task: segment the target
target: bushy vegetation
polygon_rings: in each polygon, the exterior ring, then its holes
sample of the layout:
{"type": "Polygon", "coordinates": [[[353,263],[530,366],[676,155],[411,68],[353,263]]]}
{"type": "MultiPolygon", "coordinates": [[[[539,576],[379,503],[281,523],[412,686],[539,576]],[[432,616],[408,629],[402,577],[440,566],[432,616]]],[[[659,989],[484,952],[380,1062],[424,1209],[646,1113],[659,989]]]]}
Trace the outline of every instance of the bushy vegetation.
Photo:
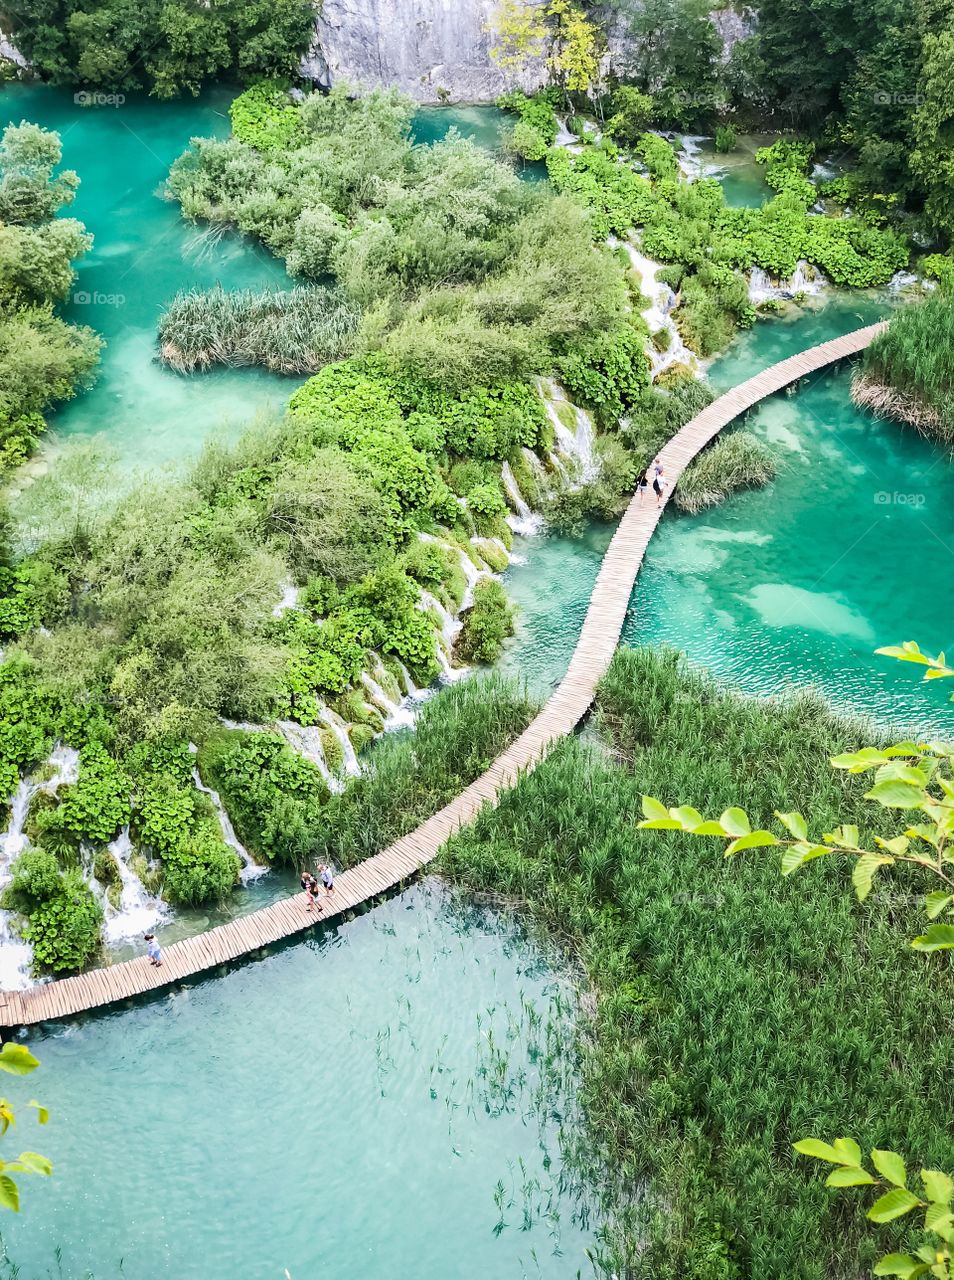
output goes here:
{"type": "Polygon", "coordinates": [[[260,365],[284,374],[312,373],[330,361],[350,353],[358,321],[358,311],[335,291],[319,287],[301,287],[290,290],[226,291],[219,286],[205,291],[192,290],[178,293],[161,316],[157,332],[161,357],[179,372],[191,372],[219,364],[231,366],[260,365]]]}
{"type": "Polygon", "coordinates": [[[62,872],[55,856],[44,848],[28,849],[19,856],[13,867],[13,878],[3,897],[4,906],[23,915],[27,922],[22,934],[33,946],[34,964],[38,972],[49,971],[59,973],[81,968],[99,950],[102,909],[78,869],[62,872]]]}
{"type": "Polygon", "coordinates": [[[954,441],[954,296],[949,288],[940,288],[921,302],[901,309],[892,318],[886,331],[877,337],[866,351],[852,387],[852,399],[882,415],[895,417],[947,442],[954,441]]]}
{"type": "Polygon", "coordinates": [[[90,381],[102,343],[89,327],[69,325],[55,314],[54,305],[65,300],[75,277],[73,262],[90,248],[93,239],[78,220],[55,216],[73,200],[80,180],[72,170],[56,171],[62,155],[59,135],[27,122],[6,127],[0,140],[0,474],[23,461],[46,426],[43,414],[50,406],[71,396],[90,381]]]}
{"type": "Polygon", "coordinates": [[[509,167],[455,134],[430,147],[414,147],[409,139],[414,103],[396,92],[377,91],[355,99],[344,85],[325,95],[315,94],[294,105],[265,103],[253,127],[241,127],[255,141],[199,139],[172,167],[167,186],[187,217],[236,227],[261,239],[298,278],[324,283],[332,276],[351,302],[366,311],[359,338],[364,349],[382,350],[401,369],[451,392],[548,373],[553,361],[596,332],[614,332],[623,323],[625,296],[620,269],[608,251],[592,244],[587,217],[575,201],[558,199],[539,185],[523,184],[509,167]],[[282,132],[282,145],[274,145],[275,130],[282,132]]]}
{"type": "Polygon", "coordinates": [[[123,0],[86,0],[78,5],[71,0],[9,0],[5,8],[13,41],[40,75],[59,85],[80,85],[95,90],[126,93],[144,88],[159,98],[198,93],[203,84],[219,78],[253,80],[265,77],[286,77],[294,72],[313,35],[314,8],[307,0],[216,0],[215,5],[195,5],[186,0],[146,0],[132,5],[123,0]]]}
{"type": "Polygon", "coordinates": [[[768,484],[776,476],[777,466],[775,455],[760,439],[748,432],[734,431],[719,438],[690,462],[680,479],[674,493],[674,501],[680,509],[693,513],[718,504],[735,492],[768,484]]]}
{"type": "Polygon", "coordinates": [[[740,802],[760,825],[771,821],[773,811],[804,807],[820,824],[873,819],[857,779],[831,771],[829,757],[870,741],[870,726],[844,722],[810,694],[784,702],[757,702],[720,691],[708,676],[688,673],[672,653],[619,652],[598,694],[599,726],[614,750],[614,762],[578,741],[565,742],[445,849],[444,866],[467,885],[519,898],[539,924],[578,955],[596,999],[594,1016],[581,1027],[582,1096],[589,1130],[573,1153],[582,1172],[604,1187],[608,1228],[600,1252],[600,1271],[658,1280],[765,1275],[802,1280],[854,1280],[878,1256],[859,1215],[832,1195],[790,1148],[804,1133],[854,1133],[864,1145],[915,1150],[927,1167],[951,1167],[951,1138],[935,1120],[945,1107],[943,1049],[934,1029],[948,1018],[948,975],[905,947],[907,920],[920,922],[920,899],[903,894],[859,904],[846,895],[841,871],[821,869],[810,890],[780,878],[776,859],[755,854],[727,861],[707,843],[678,832],[637,831],[643,793],[713,812],[740,802]]]}
{"type": "Polygon", "coordinates": [[[310,852],[319,859],[351,867],[411,831],[474,781],[528,724],[538,708],[522,686],[494,673],[485,677],[454,684],[423,705],[414,735],[388,734],[377,742],[365,773],[351,781],[343,793],[333,797],[315,818],[310,852]]]}
{"type": "Polygon", "coordinates": [[[640,231],[640,246],[650,257],[681,269],[671,282],[679,295],[675,318],[687,346],[706,357],[727,344],[738,326],[749,326],[756,315],[749,303],[747,282],[741,273],[757,265],[776,278],[791,277],[800,259],[816,265],[837,284],[865,287],[886,283],[908,260],[906,241],[896,233],[858,217],[832,217],[808,212],[818,193],[803,172],[811,153],[790,144],[776,144],[761,155],[770,182],[780,193],[760,208],[730,208],[716,179],[704,179],[689,183],[670,175],[666,152],[672,158],[671,147],[656,135],[646,135],[635,147],[650,173],[642,176],[603,149],[590,148],[575,157],[561,148],[550,151],[547,163],[551,179],[558,190],[574,195],[593,211],[594,236],[627,236],[634,228],[640,231]]]}
{"type": "Polygon", "coordinates": [[[554,111],[554,99],[559,93],[554,90],[545,90],[529,96],[519,90],[513,90],[498,98],[497,106],[504,110],[515,113],[519,119],[507,142],[515,154],[528,161],[542,161],[557,135],[557,121],[554,111]]]}
{"type": "Polygon", "coordinates": [[[500,655],[504,642],[513,632],[513,609],[501,584],[493,578],[478,582],[475,586],[471,605],[463,614],[463,625],[455,647],[456,654],[465,662],[493,663],[500,655]]]}

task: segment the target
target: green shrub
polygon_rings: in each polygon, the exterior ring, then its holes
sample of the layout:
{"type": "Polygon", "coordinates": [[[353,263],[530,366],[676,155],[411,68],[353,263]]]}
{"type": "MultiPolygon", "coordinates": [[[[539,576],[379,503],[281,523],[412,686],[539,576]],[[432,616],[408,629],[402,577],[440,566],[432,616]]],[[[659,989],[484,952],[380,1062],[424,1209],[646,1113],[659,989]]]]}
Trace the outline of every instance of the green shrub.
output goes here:
{"type": "Polygon", "coordinates": [[[218,823],[213,816],[200,822],[164,856],[163,894],[173,905],[196,906],[221,902],[238,882],[240,863],[237,853],[223,841],[218,823]]]}
{"type": "Polygon", "coordinates": [[[44,824],[44,829],[68,832],[78,841],[85,840],[94,843],[104,843],[112,839],[129,819],[130,779],[118,762],[99,744],[91,743],[81,751],[79,776],[76,783],[62,789],[60,805],[49,813],[49,822],[44,824]]]}
{"type": "Polygon", "coordinates": [[[100,930],[103,916],[102,909],[78,869],[62,873],[53,854],[41,847],[25,850],[13,865],[11,885],[4,896],[5,905],[23,914],[27,922],[22,931],[25,939],[32,944],[35,970],[59,972],[79,969],[96,953],[100,944],[100,930]]]}
{"type": "Polygon", "coordinates": [[[652,119],[654,106],[652,97],[631,85],[621,85],[614,91],[612,99],[612,114],[606,123],[604,132],[618,142],[625,146],[635,145],[646,130],[652,119]]]}
{"type": "Polygon", "coordinates": [[[718,153],[729,153],[733,151],[737,144],[737,133],[735,129],[732,125],[719,125],[716,130],[715,139],[715,148],[718,153]]]}
{"type": "Polygon", "coordinates": [[[774,454],[762,441],[748,432],[735,431],[719,438],[691,461],[680,478],[674,494],[674,501],[679,508],[693,513],[723,502],[730,494],[745,489],[764,486],[774,479],[777,471],[777,462],[774,454]]]}
{"type": "Polygon", "coordinates": [[[455,645],[455,653],[462,661],[490,664],[496,661],[502,651],[504,641],[513,634],[513,609],[501,584],[494,579],[477,581],[474,589],[472,605],[462,615],[462,627],[455,645]]]}
{"type": "Polygon", "coordinates": [[[899,418],[946,442],[954,440],[954,298],[947,289],[939,288],[922,301],[900,309],[893,315],[886,331],[875,338],[862,356],[861,377],[856,376],[852,391],[853,397],[878,412],[899,418]]]}
{"type": "Polygon", "coordinates": [[[644,133],[636,143],[635,151],[650,173],[657,178],[675,178],[678,172],[678,162],[672,145],[665,139],[656,134],[644,133]]]}
{"type": "Polygon", "coordinates": [[[55,896],[61,891],[62,875],[55,856],[47,850],[41,847],[27,849],[19,855],[12,869],[11,891],[14,898],[24,900],[28,909],[31,904],[35,904],[55,896]]]}
{"type": "Polygon", "coordinates": [[[288,96],[288,85],[281,81],[272,80],[257,83],[235,98],[230,106],[229,111],[233,135],[241,141],[265,152],[287,148],[301,129],[300,113],[288,96]]]}

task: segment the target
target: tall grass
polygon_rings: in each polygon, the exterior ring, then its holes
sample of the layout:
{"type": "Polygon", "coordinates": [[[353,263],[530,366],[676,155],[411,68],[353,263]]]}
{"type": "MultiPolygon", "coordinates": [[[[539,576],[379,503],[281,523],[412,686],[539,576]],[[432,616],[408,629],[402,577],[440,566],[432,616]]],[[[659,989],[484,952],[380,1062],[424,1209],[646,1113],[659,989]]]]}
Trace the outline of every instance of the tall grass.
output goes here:
{"type": "Polygon", "coordinates": [[[926,434],[938,437],[947,443],[954,443],[954,293],[939,288],[922,302],[902,308],[891,319],[888,329],[876,338],[866,351],[852,387],[852,398],[881,416],[891,416],[907,422],[926,434]]]}
{"type": "Polygon", "coordinates": [[[161,359],[182,373],[203,370],[218,363],[230,366],[260,365],[284,374],[313,373],[327,363],[350,353],[360,313],[338,290],[311,286],[282,291],[225,290],[218,286],[206,291],[192,290],[178,293],[159,321],[158,336],[161,359]]]}
{"type": "Polygon", "coordinates": [[[342,795],[334,796],[316,815],[311,837],[314,855],[333,860],[340,868],[354,865],[415,828],[475,780],[528,724],[538,708],[521,684],[494,673],[451,686],[423,705],[414,734],[386,734],[375,746],[364,773],[350,782],[342,795]]]}
{"type": "Polygon", "coordinates": [[[831,771],[829,755],[873,739],[867,727],[836,717],[817,696],[767,703],[725,694],[706,676],[689,674],[672,653],[620,651],[599,690],[598,725],[617,755],[615,761],[572,739],[448,844],[443,863],[463,883],[525,899],[534,920],[578,953],[597,998],[592,1023],[580,1028],[581,1094],[587,1125],[575,1164],[602,1185],[607,1226],[597,1255],[601,1274],[662,1280],[857,1280],[880,1253],[866,1242],[874,1234],[881,1253],[903,1235],[903,1228],[873,1228],[850,1198],[833,1194],[790,1144],[804,1134],[854,1135],[863,1147],[899,1148],[929,1167],[951,1167],[949,1036],[951,965],[926,961],[905,945],[921,918],[909,881],[900,876],[861,906],[854,899],[845,868],[820,864],[785,881],[776,857],[758,850],[726,861],[717,844],[676,833],[637,831],[642,793],[716,812],[739,801],[761,824],[778,809],[801,808],[827,830],[838,815],[865,826],[871,817],[858,780],[831,771]]]}
{"type": "Polygon", "coordinates": [[[731,494],[743,489],[764,486],[776,477],[777,467],[775,456],[767,446],[751,433],[737,431],[718,439],[690,462],[679,481],[674,494],[675,504],[682,510],[693,513],[721,503],[731,494]]]}

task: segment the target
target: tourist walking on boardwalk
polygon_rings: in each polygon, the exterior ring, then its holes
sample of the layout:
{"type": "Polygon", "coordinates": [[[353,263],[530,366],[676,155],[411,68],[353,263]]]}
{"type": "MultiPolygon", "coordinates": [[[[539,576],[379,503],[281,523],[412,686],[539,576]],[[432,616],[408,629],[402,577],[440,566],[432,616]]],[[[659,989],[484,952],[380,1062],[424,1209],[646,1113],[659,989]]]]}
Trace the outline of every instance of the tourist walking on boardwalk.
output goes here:
{"type": "Polygon", "coordinates": [[[659,455],[656,455],[653,464],[653,471],[655,476],[659,476],[663,474],[664,468],[659,455]]]}
{"type": "Polygon", "coordinates": [[[642,473],[638,482],[638,493],[640,501],[642,501],[648,488],[649,478],[649,471],[647,468],[646,472],[642,473]]]}
{"type": "Polygon", "coordinates": [[[144,935],[144,939],[147,943],[147,951],[150,965],[157,967],[161,966],[162,962],[160,945],[154,934],[148,933],[144,935]]]}
{"type": "Polygon", "coordinates": [[[303,870],[300,877],[300,882],[301,888],[307,899],[307,908],[309,912],[319,911],[323,910],[318,900],[318,883],[315,877],[308,870],[303,870]]]}
{"type": "Polygon", "coordinates": [[[653,489],[657,497],[657,506],[661,505],[662,499],[664,492],[667,487],[667,483],[661,465],[657,471],[653,480],[653,489]]]}
{"type": "Polygon", "coordinates": [[[327,864],[318,864],[318,871],[326,896],[332,895],[334,891],[333,876],[333,872],[331,866],[327,864]]]}

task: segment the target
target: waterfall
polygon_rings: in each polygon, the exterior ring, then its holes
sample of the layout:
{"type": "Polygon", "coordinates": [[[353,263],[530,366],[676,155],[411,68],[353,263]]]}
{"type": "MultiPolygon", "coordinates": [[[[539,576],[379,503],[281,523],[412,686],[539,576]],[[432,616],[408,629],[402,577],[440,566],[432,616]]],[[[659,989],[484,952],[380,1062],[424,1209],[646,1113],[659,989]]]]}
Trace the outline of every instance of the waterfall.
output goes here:
{"type": "Polygon", "coordinates": [[[193,768],[192,777],[195,785],[198,790],[209,797],[217,815],[224,842],[237,853],[241,862],[240,879],[243,884],[266,873],[268,868],[257,863],[238,839],[226,810],[217,791],[207,786],[203,783],[197,768],[193,768]]]}
{"type": "MultiPolygon", "coordinates": [[[[78,777],[79,751],[58,742],[46,763],[55,770],[46,782],[33,782],[26,778],[21,779],[10,801],[10,821],[7,831],[0,836],[0,890],[10,882],[12,864],[28,843],[24,829],[33,797],[40,791],[54,796],[61,786],[74,783],[78,777]]],[[[16,935],[13,929],[11,912],[0,909],[0,990],[21,990],[31,986],[32,947],[16,935]]]]}
{"type": "Polygon", "coordinates": [[[319,713],[319,717],[322,723],[333,732],[341,747],[344,772],[350,776],[355,776],[361,773],[361,767],[347,731],[347,727],[344,720],[329,708],[325,707],[319,713]]]}
{"type": "Polygon", "coordinates": [[[677,154],[677,160],[682,174],[690,181],[696,180],[704,174],[705,163],[700,151],[700,144],[708,139],[708,135],[682,135],[680,148],[677,154]]]}
{"type": "Polygon", "coordinates": [[[791,279],[787,281],[782,280],[777,283],[760,267],[752,267],[749,284],[749,302],[756,306],[769,300],[791,300],[798,294],[818,295],[828,286],[829,282],[822,272],[812,268],[806,260],[799,260],[791,279]]]}
{"type": "Polygon", "coordinates": [[[380,684],[368,673],[362,671],[361,676],[362,682],[370,697],[373,704],[385,714],[384,729],[386,731],[413,726],[415,718],[412,712],[388,696],[380,684]]]}
{"type": "Polygon", "coordinates": [[[331,792],[336,793],[343,790],[343,784],[331,771],[326,760],[320,730],[315,726],[304,726],[288,720],[278,720],[275,726],[291,748],[315,766],[331,792]]]}
{"type": "Polygon", "coordinates": [[[299,594],[299,589],[292,584],[285,584],[282,588],[282,594],[280,600],[272,610],[272,617],[279,617],[287,610],[293,608],[297,605],[299,594]]]}
{"type": "Polygon", "coordinates": [[[138,877],[129,865],[129,858],[133,851],[128,825],[107,847],[114,860],[121,882],[121,894],[118,908],[112,907],[107,900],[105,907],[105,921],[104,932],[107,943],[115,943],[138,936],[153,929],[165,915],[165,905],[159,897],[148,894],[138,877]]]}
{"type": "Polygon", "coordinates": [[[546,410],[553,426],[558,447],[564,454],[573,459],[578,469],[580,482],[584,483],[593,479],[599,473],[599,462],[595,452],[595,434],[592,421],[587,413],[576,406],[572,406],[575,418],[575,430],[571,431],[564,423],[558,407],[560,403],[570,403],[557,383],[551,379],[543,382],[542,386],[546,410]]]}
{"type": "Polygon", "coordinates": [[[699,370],[697,356],[687,348],[671,315],[676,299],[671,287],[655,278],[662,265],[643,255],[631,242],[627,241],[623,243],[629,256],[634,270],[641,278],[641,292],[650,300],[648,305],[641,313],[652,335],[661,330],[669,334],[668,345],[665,351],[659,352],[652,343],[647,353],[651,362],[651,374],[654,379],[665,369],[676,363],[683,363],[698,374],[699,370]]]}
{"type": "Polygon", "coordinates": [[[422,590],[419,599],[418,608],[425,612],[430,611],[434,612],[438,617],[440,626],[440,633],[448,652],[452,651],[454,642],[462,625],[432,593],[426,590],[422,590]]]}
{"type": "Polygon", "coordinates": [[[515,533],[530,536],[539,532],[543,522],[540,515],[532,511],[521,492],[509,463],[505,461],[501,473],[503,485],[514,514],[508,517],[508,523],[515,533]]]}

